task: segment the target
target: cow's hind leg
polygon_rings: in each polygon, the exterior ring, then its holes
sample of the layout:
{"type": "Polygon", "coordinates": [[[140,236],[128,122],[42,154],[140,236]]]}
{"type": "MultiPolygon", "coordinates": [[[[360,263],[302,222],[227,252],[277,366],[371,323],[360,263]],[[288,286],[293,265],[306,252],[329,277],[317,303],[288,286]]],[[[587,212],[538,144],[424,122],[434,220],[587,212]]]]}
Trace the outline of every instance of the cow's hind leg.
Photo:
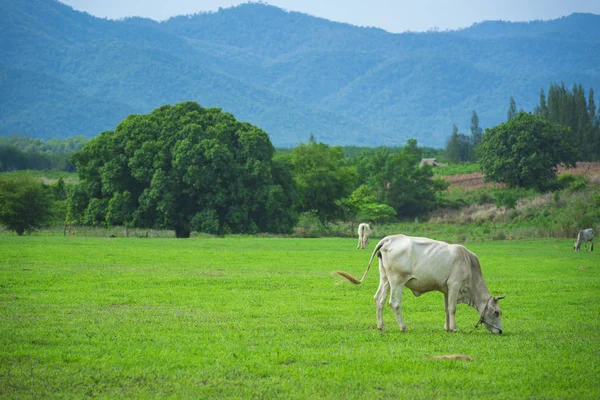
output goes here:
{"type": "Polygon", "coordinates": [[[404,332],[408,330],[403,320],[401,307],[404,285],[403,283],[398,283],[390,282],[390,287],[391,291],[389,304],[392,309],[393,310],[401,331],[404,332]]]}
{"type": "Polygon", "coordinates": [[[379,263],[380,281],[378,289],[374,297],[375,302],[376,306],[377,320],[377,326],[379,330],[384,330],[383,313],[383,309],[389,293],[390,287],[388,279],[385,271],[382,265],[381,259],[379,259],[379,263]]]}

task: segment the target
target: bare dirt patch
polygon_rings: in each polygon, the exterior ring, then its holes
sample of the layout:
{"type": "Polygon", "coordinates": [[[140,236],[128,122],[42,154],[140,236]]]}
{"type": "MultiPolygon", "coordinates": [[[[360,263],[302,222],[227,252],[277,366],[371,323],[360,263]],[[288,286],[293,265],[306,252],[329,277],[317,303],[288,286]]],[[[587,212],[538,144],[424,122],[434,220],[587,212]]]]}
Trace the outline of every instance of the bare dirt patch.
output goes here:
{"type": "MultiPolygon", "coordinates": [[[[498,183],[486,182],[484,180],[484,176],[482,172],[475,172],[467,174],[460,174],[440,177],[451,184],[449,190],[456,188],[461,188],[467,190],[472,190],[482,188],[503,188],[506,186],[498,183]]],[[[567,169],[563,167],[559,167],[557,171],[559,175],[565,173],[569,173],[573,175],[583,175],[587,177],[589,183],[593,184],[600,185],[600,162],[577,162],[575,168],[571,168],[567,169]]]]}
{"type": "Polygon", "coordinates": [[[502,188],[506,186],[498,183],[486,182],[484,180],[484,176],[482,172],[472,172],[474,173],[452,175],[440,177],[444,180],[450,183],[449,191],[455,188],[461,188],[467,190],[472,190],[482,188],[502,188]]]}
{"type": "Polygon", "coordinates": [[[444,355],[434,356],[430,358],[441,360],[462,360],[471,361],[474,359],[473,358],[467,355],[459,354],[452,354],[448,355],[444,355]]]}

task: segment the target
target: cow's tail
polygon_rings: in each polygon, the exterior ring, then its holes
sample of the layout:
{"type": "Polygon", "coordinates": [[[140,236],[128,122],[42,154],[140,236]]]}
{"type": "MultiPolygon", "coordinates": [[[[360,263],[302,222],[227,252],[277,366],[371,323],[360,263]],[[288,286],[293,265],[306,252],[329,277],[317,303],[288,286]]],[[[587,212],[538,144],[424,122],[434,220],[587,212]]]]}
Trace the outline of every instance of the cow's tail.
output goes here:
{"type": "Polygon", "coordinates": [[[371,257],[367,267],[361,279],[359,280],[354,277],[346,272],[342,271],[335,271],[337,274],[345,278],[351,282],[358,285],[362,283],[365,278],[367,273],[369,270],[373,260],[381,248],[385,243],[382,239],[377,245],[374,250],[371,257]]]}

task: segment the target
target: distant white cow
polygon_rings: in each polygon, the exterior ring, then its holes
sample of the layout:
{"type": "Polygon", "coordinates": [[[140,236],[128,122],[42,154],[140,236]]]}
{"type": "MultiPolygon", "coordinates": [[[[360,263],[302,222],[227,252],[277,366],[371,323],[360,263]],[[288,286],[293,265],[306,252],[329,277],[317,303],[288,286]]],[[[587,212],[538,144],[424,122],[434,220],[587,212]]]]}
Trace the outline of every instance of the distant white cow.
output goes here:
{"type": "Polygon", "coordinates": [[[371,229],[368,223],[361,223],[358,227],[358,243],[357,248],[366,249],[368,245],[368,238],[371,232],[371,229]]]}
{"type": "Polygon", "coordinates": [[[586,242],[590,242],[589,251],[593,251],[593,242],[595,235],[593,229],[583,229],[585,230],[580,230],[577,236],[577,240],[574,245],[574,250],[576,251],[580,251],[581,244],[583,243],[587,250],[588,247],[586,242]]]}
{"type": "Polygon", "coordinates": [[[383,307],[389,293],[390,297],[389,304],[393,310],[401,331],[407,331],[402,315],[401,304],[404,286],[408,287],[417,297],[426,292],[437,291],[444,293],[446,318],[445,331],[456,332],[455,313],[457,303],[464,303],[476,309],[480,316],[479,323],[484,324],[491,333],[502,333],[501,320],[501,312],[498,301],[504,297],[491,296],[483,278],[479,261],[476,255],[461,245],[451,244],[426,238],[401,235],[384,237],[375,247],[366,270],[360,281],[343,271],[335,271],[355,284],[361,284],[367,273],[376,254],[379,260],[380,284],[375,296],[378,329],[383,330],[383,307]]]}

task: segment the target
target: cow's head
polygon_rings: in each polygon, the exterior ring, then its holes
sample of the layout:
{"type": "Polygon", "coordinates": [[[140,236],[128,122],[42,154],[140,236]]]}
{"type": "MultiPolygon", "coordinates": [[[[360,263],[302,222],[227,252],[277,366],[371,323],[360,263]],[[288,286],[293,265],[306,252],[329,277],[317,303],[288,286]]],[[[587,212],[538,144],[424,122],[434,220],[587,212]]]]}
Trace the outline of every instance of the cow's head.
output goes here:
{"type": "Polygon", "coordinates": [[[574,245],[574,250],[576,251],[580,251],[580,244],[579,242],[575,242],[574,245]]]}
{"type": "Polygon", "coordinates": [[[497,334],[502,334],[502,330],[501,317],[502,313],[499,306],[499,300],[505,298],[505,296],[492,296],[489,300],[482,316],[484,324],[488,330],[492,333],[497,334]]]}

